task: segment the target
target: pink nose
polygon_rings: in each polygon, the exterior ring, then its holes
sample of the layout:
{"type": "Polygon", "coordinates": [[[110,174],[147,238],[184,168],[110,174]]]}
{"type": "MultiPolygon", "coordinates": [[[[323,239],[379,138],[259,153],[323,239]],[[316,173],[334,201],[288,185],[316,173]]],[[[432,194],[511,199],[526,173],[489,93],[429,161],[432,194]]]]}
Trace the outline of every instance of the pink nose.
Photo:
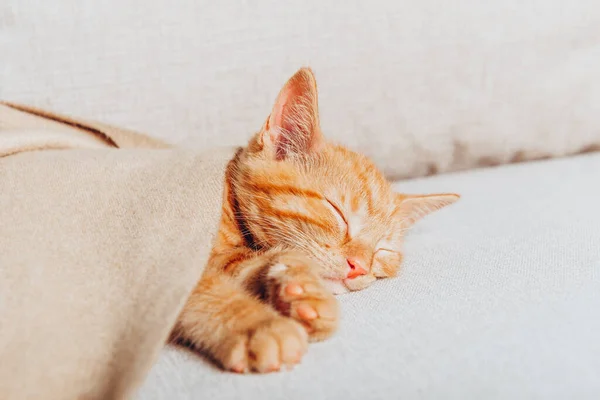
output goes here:
{"type": "Polygon", "coordinates": [[[353,257],[350,257],[346,259],[349,267],[349,270],[347,276],[348,279],[353,279],[359,276],[368,274],[367,273],[367,272],[363,266],[363,263],[359,260],[358,259],[353,257]]]}

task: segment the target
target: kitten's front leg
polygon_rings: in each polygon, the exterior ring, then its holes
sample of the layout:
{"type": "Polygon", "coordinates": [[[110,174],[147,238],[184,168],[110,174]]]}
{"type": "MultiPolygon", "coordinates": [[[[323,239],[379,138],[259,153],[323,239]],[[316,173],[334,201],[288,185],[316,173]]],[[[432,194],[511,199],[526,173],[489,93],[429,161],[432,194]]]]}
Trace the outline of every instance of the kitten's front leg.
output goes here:
{"type": "Polygon", "coordinates": [[[252,296],[232,277],[221,274],[204,275],[188,300],[179,318],[172,335],[187,340],[207,352],[226,369],[238,372],[252,371],[263,372],[270,372],[278,370],[284,365],[291,366],[297,364],[307,349],[308,339],[305,329],[298,322],[279,314],[269,305],[252,296]]]}
{"type": "Polygon", "coordinates": [[[326,287],[317,272],[312,261],[300,253],[292,252],[282,252],[266,273],[265,283],[268,299],[278,311],[284,315],[289,316],[302,323],[306,328],[311,341],[320,341],[329,337],[337,330],[340,315],[338,302],[330,291],[326,287]]]}

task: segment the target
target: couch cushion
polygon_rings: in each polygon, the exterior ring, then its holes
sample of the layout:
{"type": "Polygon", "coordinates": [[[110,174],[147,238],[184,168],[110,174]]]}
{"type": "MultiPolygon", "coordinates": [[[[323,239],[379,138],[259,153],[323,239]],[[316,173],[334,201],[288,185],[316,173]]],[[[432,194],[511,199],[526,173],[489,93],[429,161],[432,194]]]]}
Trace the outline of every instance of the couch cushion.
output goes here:
{"type": "Polygon", "coordinates": [[[405,192],[456,191],[464,195],[460,202],[423,220],[407,236],[405,264],[398,278],[378,282],[368,290],[339,296],[344,310],[340,333],[329,341],[313,345],[302,363],[292,371],[262,376],[242,376],[221,372],[190,351],[167,347],[138,394],[139,399],[193,398],[218,399],[252,399],[275,398],[297,399],[470,398],[502,399],[513,398],[598,398],[600,393],[600,244],[599,183],[600,155],[510,166],[398,183],[396,187],[405,192]]]}
{"type": "Polygon", "coordinates": [[[600,3],[596,0],[551,1],[547,0],[458,1],[436,0],[354,0],[285,2],[273,0],[211,2],[194,0],[178,0],[176,6],[166,0],[96,1],[1,0],[0,5],[0,98],[35,105],[152,133],[172,142],[193,141],[205,145],[241,145],[262,125],[282,84],[301,65],[313,66],[319,82],[322,126],[327,135],[371,156],[390,177],[406,177],[546,156],[556,156],[600,147],[598,110],[600,102],[600,3]]]}

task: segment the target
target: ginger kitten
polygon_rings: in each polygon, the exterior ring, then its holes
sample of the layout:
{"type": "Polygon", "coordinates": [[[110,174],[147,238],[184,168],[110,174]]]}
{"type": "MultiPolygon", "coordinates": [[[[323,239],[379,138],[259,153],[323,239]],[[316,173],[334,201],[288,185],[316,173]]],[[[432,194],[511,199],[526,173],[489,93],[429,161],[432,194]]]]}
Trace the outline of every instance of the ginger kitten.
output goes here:
{"type": "Polygon", "coordinates": [[[366,157],[325,140],[319,126],[316,81],[310,69],[300,69],[283,87],[271,113],[261,129],[230,163],[227,170],[222,213],[218,235],[205,271],[179,317],[173,335],[186,340],[207,352],[226,369],[237,372],[270,372],[299,363],[309,342],[329,338],[338,327],[339,311],[334,294],[366,288],[377,279],[394,276],[403,260],[401,250],[404,232],[424,215],[454,202],[460,197],[456,194],[408,195],[394,193],[385,178],[366,157]]]}

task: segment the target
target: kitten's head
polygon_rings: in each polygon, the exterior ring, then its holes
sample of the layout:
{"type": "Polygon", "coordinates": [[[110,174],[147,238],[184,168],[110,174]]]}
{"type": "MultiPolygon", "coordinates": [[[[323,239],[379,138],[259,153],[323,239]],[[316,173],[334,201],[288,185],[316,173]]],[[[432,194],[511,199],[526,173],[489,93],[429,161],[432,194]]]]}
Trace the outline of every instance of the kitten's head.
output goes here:
{"type": "Polygon", "coordinates": [[[283,87],[271,113],[260,132],[253,138],[241,156],[234,184],[240,212],[244,215],[245,227],[257,243],[264,248],[281,247],[301,250],[316,261],[322,275],[335,293],[363,289],[377,279],[395,275],[401,263],[403,235],[411,225],[426,214],[454,202],[460,197],[456,194],[408,195],[394,193],[381,172],[363,155],[329,142],[324,138],[319,126],[316,80],[310,69],[300,69],[283,87]]]}

